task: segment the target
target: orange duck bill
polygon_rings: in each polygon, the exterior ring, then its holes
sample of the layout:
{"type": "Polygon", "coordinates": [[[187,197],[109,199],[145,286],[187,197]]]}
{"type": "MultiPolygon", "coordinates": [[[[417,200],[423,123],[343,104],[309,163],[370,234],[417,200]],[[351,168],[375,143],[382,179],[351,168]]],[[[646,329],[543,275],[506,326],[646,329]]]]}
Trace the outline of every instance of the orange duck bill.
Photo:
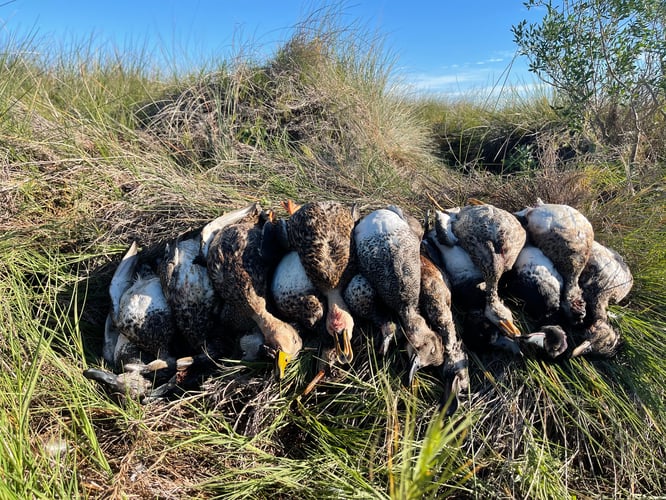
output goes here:
{"type": "Polygon", "coordinates": [[[507,334],[510,337],[514,337],[521,336],[521,332],[515,325],[511,320],[502,320],[498,323],[503,332],[507,334]]]}
{"type": "Polygon", "coordinates": [[[344,364],[348,364],[352,362],[353,358],[353,352],[350,340],[350,335],[348,329],[345,329],[340,332],[336,332],[334,335],[335,346],[337,357],[338,363],[344,364]]]}

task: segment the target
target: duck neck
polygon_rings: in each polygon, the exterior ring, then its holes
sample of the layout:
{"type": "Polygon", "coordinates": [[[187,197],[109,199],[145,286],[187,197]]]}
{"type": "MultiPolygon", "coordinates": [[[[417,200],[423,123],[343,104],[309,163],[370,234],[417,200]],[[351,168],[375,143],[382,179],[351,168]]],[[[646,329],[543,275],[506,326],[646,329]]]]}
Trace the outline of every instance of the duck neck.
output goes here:
{"type": "Polygon", "coordinates": [[[265,300],[264,302],[264,307],[257,308],[253,314],[252,318],[259,328],[267,341],[271,341],[275,339],[276,331],[283,322],[265,309],[265,300]]]}
{"type": "Polygon", "coordinates": [[[606,322],[608,319],[608,315],[607,311],[609,300],[603,300],[599,297],[595,297],[592,301],[586,303],[586,307],[589,312],[590,316],[587,320],[589,322],[600,320],[606,322]]]}
{"type": "Polygon", "coordinates": [[[343,298],[342,293],[340,288],[334,288],[325,292],[325,294],[329,310],[331,310],[333,305],[335,305],[339,308],[348,313],[350,313],[349,309],[345,302],[343,298]]]}
{"type": "Polygon", "coordinates": [[[353,319],[350,311],[346,303],[343,298],[342,293],[340,288],[334,288],[324,292],[326,298],[328,310],[327,315],[327,328],[329,332],[336,331],[341,331],[347,327],[350,335],[353,328],[353,319]]]}
{"type": "Polygon", "coordinates": [[[403,308],[399,311],[399,316],[403,324],[407,337],[409,338],[414,335],[414,333],[428,327],[427,326],[426,322],[419,312],[417,307],[410,305],[403,308]]]}

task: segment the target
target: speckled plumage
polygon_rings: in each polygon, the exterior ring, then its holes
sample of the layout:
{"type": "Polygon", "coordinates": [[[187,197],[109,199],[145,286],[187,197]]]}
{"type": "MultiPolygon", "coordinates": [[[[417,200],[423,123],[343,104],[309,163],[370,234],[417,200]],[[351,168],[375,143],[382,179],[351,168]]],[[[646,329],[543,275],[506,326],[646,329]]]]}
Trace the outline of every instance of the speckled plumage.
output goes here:
{"type": "Polygon", "coordinates": [[[564,283],[561,300],[562,309],[571,321],[579,324],[585,316],[585,305],[578,279],[586,264],[590,254],[594,237],[594,232],[591,224],[579,211],[567,205],[553,204],[545,204],[539,199],[535,206],[524,209],[516,214],[524,222],[531,241],[550,259],[562,276],[564,283]]]}
{"type": "Polygon", "coordinates": [[[167,245],[164,258],[160,265],[159,274],[165,297],[171,308],[176,327],[181,335],[193,349],[198,350],[204,346],[215,325],[221,305],[219,298],[215,292],[207,270],[206,263],[200,253],[200,237],[178,240],[167,245]]]}
{"type": "Polygon", "coordinates": [[[370,282],[384,303],[398,314],[403,325],[410,349],[413,353],[411,374],[420,367],[431,365],[440,366],[444,359],[444,351],[441,337],[431,330],[419,312],[419,304],[421,280],[420,239],[396,210],[380,209],[369,214],[358,223],[354,231],[357,255],[361,272],[370,282]]]}
{"type": "Polygon", "coordinates": [[[628,295],[633,286],[633,276],[628,266],[622,257],[615,251],[599,243],[594,240],[588,261],[580,276],[579,283],[582,289],[590,317],[596,319],[607,317],[607,308],[610,303],[619,303],[628,295]]]}
{"type": "Polygon", "coordinates": [[[135,243],[130,248],[117,269],[111,282],[110,291],[112,306],[111,312],[113,325],[130,342],[140,349],[155,357],[163,357],[168,356],[169,346],[175,333],[172,311],[163,293],[159,277],[146,267],[142,268],[136,276],[137,252],[135,243]]]}
{"type": "Polygon", "coordinates": [[[353,355],[350,342],[354,327],[354,320],[342,296],[344,288],[355,273],[355,265],[353,247],[353,229],[357,218],[355,210],[341,203],[332,201],[310,202],[299,207],[284,223],[289,247],[297,252],[301,263],[312,283],[326,298],[326,329],[336,342],[338,355],[341,362],[351,362],[353,355]]]}
{"type": "Polygon", "coordinates": [[[345,289],[343,296],[345,301],[349,307],[354,316],[370,322],[379,329],[381,336],[378,347],[379,351],[382,355],[387,354],[390,343],[396,338],[397,326],[389,310],[379,297],[369,280],[361,274],[356,274],[350,281],[345,289]]]}
{"type": "Polygon", "coordinates": [[[342,203],[330,201],[308,203],[302,206],[287,220],[288,245],[298,253],[302,264],[314,286],[319,290],[324,291],[344,286],[354,274],[352,257],[353,253],[353,242],[352,235],[356,219],[351,209],[342,203]]]}
{"type": "MultiPolygon", "coordinates": [[[[513,215],[506,211],[488,204],[470,205],[449,211],[451,230],[457,240],[457,244],[465,250],[484,278],[486,301],[486,314],[490,320],[501,327],[507,334],[516,335],[520,333],[513,324],[513,318],[511,312],[503,303],[499,296],[498,289],[499,280],[513,265],[526,240],[526,232],[513,215]]],[[[441,227],[439,220],[436,227],[441,227]]],[[[439,211],[436,217],[441,218],[439,211]]]]}
{"type": "Polygon", "coordinates": [[[308,329],[314,329],[324,317],[324,303],[325,299],[312,283],[305,270],[296,251],[291,251],[284,256],[275,270],[271,283],[271,293],[276,306],[280,314],[292,321],[296,321],[308,329]]]}
{"type": "Polygon", "coordinates": [[[276,353],[283,352],[290,358],[296,355],[302,347],[302,341],[294,327],[274,316],[267,308],[268,281],[271,271],[271,262],[266,259],[262,253],[262,241],[265,229],[263,215],[255,213],[238,222],[223,228],[215,234],[210,244],[207,261],[210,278],[216,291],[224,301],[224,309],[239,320],[250,319],[259,326],[268,348],[276,353]]]}
{"type": "Polygon", "coordinates": [[[587,325],[584,342],[574,350],[574,355],[587,354],[594,354],[604,356],[611,356],[616,352],[620,337],[618,332],[609,324],[607,310],[609,303],[618,303],[627,296],[633,285],[633,277],[627,264],[619,254],[595,241],[592,246],[590,256],[584,269],[581,274],[579,282],[587,308],[586,319],[587,325]]]}

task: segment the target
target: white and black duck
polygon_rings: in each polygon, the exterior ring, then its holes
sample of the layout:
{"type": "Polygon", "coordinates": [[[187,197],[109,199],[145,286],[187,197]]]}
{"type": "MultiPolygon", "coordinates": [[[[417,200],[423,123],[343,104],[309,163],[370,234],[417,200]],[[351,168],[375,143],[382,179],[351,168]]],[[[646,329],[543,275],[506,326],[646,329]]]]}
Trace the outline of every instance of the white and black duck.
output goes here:
{"type": "Polygon", "coordinates": [[[592,226],[585,216],[573,207],[561,204],[547,204],[538,199],[534,207],[528,207],[515,214],[524,224],[532,243],[536,246],[551,260],[563,279],[563,286],[561,298],[561,307],[566,316],[575,324],[581,324],[586,313],[585,303],[578,281],[591,253],[594,234],[592,226]]]}
{"type": "Polygon", "coordinates": [[[521,331],[515,326],[512,313],[499,297],[499,281],[503,274],[511,269],[526,240],[525,230],[511,213],[488,204],[473,204],[444,211],[436,211],[435,224],[436,234],[439,242],[450,246],[459,245],[469,256],[484,278],[486,303],[485,312],[488,319],[503,330],[506,335],[519,336],[521,331]]]}
{"type": "Polygon", "coordinates": [[[381,299],[389,308],[398,314],[408,343],[408,350],[411,364],[409,372],[410,383],[418,369],[427,366],[440,366],[444,360],[444,349],[441,337],[428,326],[419,309],[421,280],[420,240],[404,217],[401,209],[392,206],[388,209],[382,209],[371,212],[359,221],[354,230],[356,249],[360,271],[366,277],[381,299]]]}
{"type": "Polygon", "coordinates": [[[587,309],[586,318],[585,338],[573,351],[572,356],[587,354],[609,357],[616,353],[620,341],[620,334],[610,325],[607,310],[610,303],[619,303],[628,295],[633,286],[633,277],[628,266],[622,257],[615,251],[595,241],[592,246],[591,254],[579,280],[582,290],[587,309]]]}

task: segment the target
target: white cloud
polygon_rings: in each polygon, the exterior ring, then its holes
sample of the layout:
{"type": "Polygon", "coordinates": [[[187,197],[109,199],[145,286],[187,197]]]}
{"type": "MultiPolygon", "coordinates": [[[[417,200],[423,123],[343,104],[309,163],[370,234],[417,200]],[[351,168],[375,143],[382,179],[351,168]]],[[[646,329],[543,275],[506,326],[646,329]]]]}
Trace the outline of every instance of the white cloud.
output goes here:
{"type": "Polygon", "coordinates": [[[497,65],[505,59],[500,59],[491,64],[466,64],[462,67],[443,67],[439,72],[425,73],[409,73],[403,74],[401,79],[402,83],[397,87],[403,91],[429,95],[452,97],[463,97],[467,96],[480,97],[497,96],[500,92],[504,94],[520,94],[527,95],[537,90],[538,85],[530,75],[513,73],[507,78],[505,65],[497,65]]]}

